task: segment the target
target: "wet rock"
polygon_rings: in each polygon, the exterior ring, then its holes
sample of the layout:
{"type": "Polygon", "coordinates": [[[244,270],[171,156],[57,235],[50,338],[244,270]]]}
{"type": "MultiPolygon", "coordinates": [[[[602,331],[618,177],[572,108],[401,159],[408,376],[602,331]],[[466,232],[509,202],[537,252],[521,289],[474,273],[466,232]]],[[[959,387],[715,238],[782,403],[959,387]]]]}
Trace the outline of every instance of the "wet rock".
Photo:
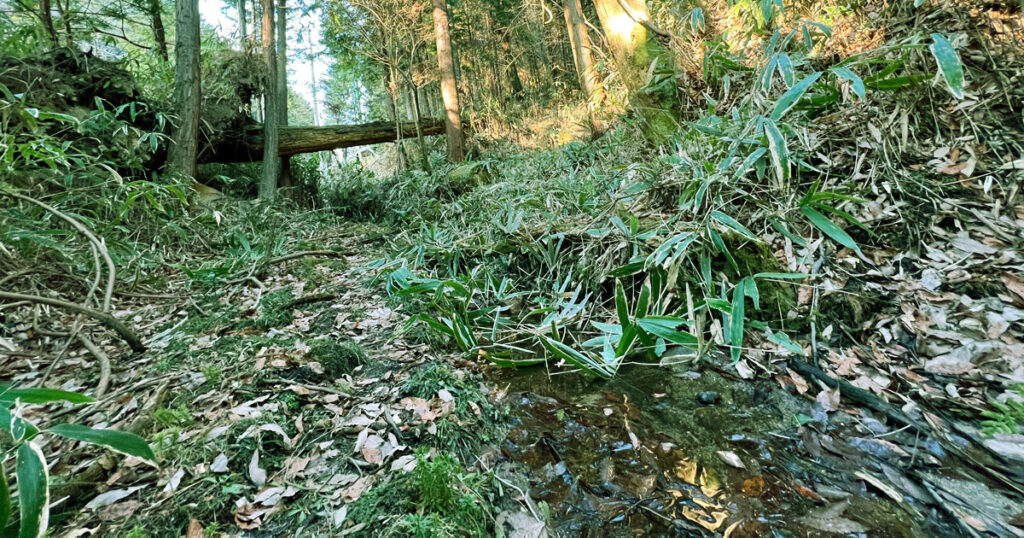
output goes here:
{"type": "Polygon", "coordinates": [[[703,405],[713,405],[717,403],[720,399],[720,395],[715,391],[703,391],[698,393],[696,397],[697,402],[703,405]]]}

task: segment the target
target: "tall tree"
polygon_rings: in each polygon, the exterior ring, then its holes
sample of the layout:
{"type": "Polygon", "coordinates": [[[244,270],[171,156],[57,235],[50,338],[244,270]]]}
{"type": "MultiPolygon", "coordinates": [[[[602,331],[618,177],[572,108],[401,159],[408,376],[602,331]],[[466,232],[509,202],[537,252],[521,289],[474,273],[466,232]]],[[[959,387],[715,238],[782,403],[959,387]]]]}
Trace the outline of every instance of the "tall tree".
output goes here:
{"type": "Polygon", "coordinates": [[[175,5],[176,36],[175,41],[175,80],[174,101],[180,120],[173,133],[174,144],[171,149],[170,164],[179,173],[192,177],[196,177],[196,160],[198,145],[201,94],[200,87],[200,21],[198,0],[176,0],[175,5]]]}
{"type": "MultiPolygon", "coordinates": [[[[287,11],[286,0],[278,0],[276,28],[277,38],[277,90],[279,126],[288,126],[288,91],[287,68],[287,11]]],[[[292,187],[292,181],[290,167],[290,156],[285,156],[280,159],[280,184],[285,187],[292,187]]]]}
{"type": "Polygon", "coordinates": [[[576,71],[588,102],[588,116],[592,134],[599,135],[604,131],[605,127],[601,121],[596,118],[595,108],[600,106],[603,99],[603,92],[593,58],[591,41],[582,10],[580,0],[563,0],[563,7],[564,15],[572,49],[576,71]]]}
{"type": "Polygon", "coordinates": [[[58,46],[58,39],[53,22],[51,0],[40,0],[38,9],[39,9],[38,15],[49,38],[54,46],[58,46]]]}
{"type": "Polygon", "coordinates": [[[446,0],[433,0],[433,16],[440,76],[442,98],[444,102],[448,157],[450,162],[459,162],[463,160],[465,155],[464,137],[457,93],[446,0]]]}
{"type": "Polygon", "coordinates": [[[148,9],[151,21],[151,24],[155,46],[158,53],[164,61],[169,61],[169,56],[166,38],[166,33],[162,18],[162,0],[149,0],[148,9]]]}
{"type": "Polygon", "coordinates": [[[238,33],[239,45],[241,50],[247,50],[248,44],[247,17],[247,11],[246,6],[248,0],[238,0],[237,4],[238,16],[238,33]]]}
{"type": "Polygon", "coordinates": [[[277,88],[278,82],[274,27],[274,0],[262,0],[262,22],[261,27],[263,60],[266,73],[264,100],[264,138],[263,175],[259,187],[259,198],[264,199],[272,199],[276,196],[279,160],[277,152],[279,137],[279,117],[277,88]]]}

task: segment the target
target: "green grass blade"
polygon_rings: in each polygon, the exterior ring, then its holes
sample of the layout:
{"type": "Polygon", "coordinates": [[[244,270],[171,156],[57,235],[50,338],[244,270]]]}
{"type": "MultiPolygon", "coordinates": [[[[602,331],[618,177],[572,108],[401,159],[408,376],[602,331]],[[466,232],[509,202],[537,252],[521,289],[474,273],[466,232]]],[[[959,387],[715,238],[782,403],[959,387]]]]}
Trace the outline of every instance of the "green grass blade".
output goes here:
{"type": "Polygon", "coordinates": [[[787,185],[790,175],[790,162],[787,143],[784,137],[775,122],[770,119],[766,119],[764,123],[764,131],[768,141],[773,167],[781,185],[787,185]]]}

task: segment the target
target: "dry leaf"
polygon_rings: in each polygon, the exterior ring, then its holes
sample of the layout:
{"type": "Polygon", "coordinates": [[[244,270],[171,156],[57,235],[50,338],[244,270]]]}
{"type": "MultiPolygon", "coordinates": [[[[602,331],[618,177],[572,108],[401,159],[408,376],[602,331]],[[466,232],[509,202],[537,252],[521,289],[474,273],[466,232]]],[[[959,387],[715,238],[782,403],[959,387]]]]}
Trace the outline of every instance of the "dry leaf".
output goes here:
{"type": "Polygon", "coordinates": [[[249,477],[252,482],[258,487],[262,487],[266,484],[267,474],[265,470],[259,467],[259,450],[254,450],[254,451],[248,467],[249,477]]]}

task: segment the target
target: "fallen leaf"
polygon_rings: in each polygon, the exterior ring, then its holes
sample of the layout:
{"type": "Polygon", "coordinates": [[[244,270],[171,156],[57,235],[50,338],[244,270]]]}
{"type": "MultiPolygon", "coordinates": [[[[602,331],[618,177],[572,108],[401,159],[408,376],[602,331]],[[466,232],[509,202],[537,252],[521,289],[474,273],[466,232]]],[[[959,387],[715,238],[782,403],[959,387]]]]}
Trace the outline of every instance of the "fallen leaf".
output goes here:
{"type": "Polygon", "coordinates": [[[145,486],[137,486],[124,489],[118,489],[105,492],[92,499],[86,506],[87,509],[95,509],[104,507],[127,497],[133,493],[143,488],[145,486]]]}
{"type": "Polygon", "coordinates": [[[204,530],[201,524],[197,519],[192,518],[189,523],[186,534],[186,538],[204,538],[204,530]]]}
{"type": "Polygon", "coordinates": [[[504,536],[510,538],[546,538],[547,534],[544,522],[536,518],[525,510],[521,510],[516,512],[508,511],[503,512],[498,515],[495,520],[496,533],[500,536],[504,536]]]}
{"type": "Polygon", "coordinates": [[[217,473],[224,473],[228,471],[228,458],[225,453],[221,452],[215,459],[212,464],[210,468],[212,472],[217,473]]]}
{"type": "Polygon", "coordinates": [[[258,487],[262,487],[266,484],[267,474],[265,470],[259,467],[259,450],[254,450],[254,451],[248,467],[249,475],[250,480],[258,487]]]}
{"type": "Polygon", "coordinates": [[[724,451],[720,450],[715,452],[724,462],[733,467],[740,469],[746,469],[745,465],[741,459],[734,452],[730,451],[724,451]]]}

